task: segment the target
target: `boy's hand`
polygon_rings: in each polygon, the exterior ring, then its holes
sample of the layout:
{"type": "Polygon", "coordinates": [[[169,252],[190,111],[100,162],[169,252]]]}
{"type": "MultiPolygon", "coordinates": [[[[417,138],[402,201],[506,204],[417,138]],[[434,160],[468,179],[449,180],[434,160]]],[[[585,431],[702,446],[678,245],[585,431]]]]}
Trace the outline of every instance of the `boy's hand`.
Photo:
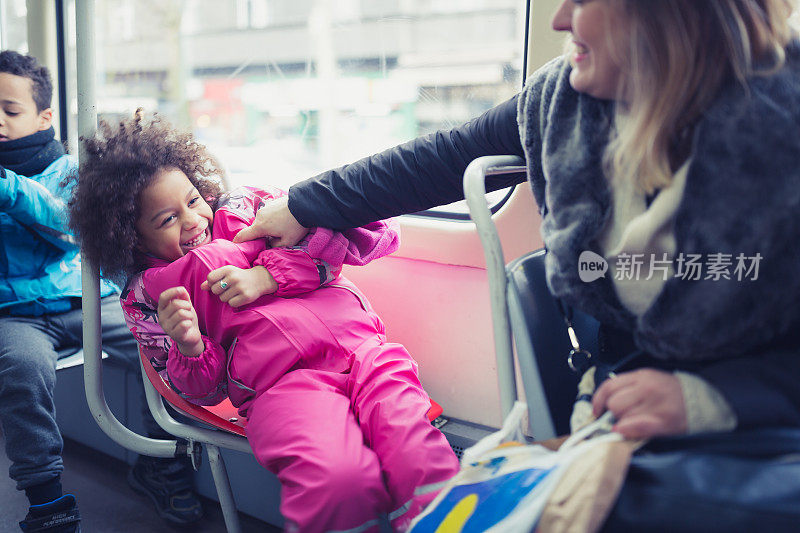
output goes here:
{"type": "Polygon", "coordinates": [[[199,356],[204,350],[204,345],[198,323],[197,314],[192,304],[187,290],[181,286],[177,286],[163,291],[159,298],[158,307],[158,321],[164,330],[173,340],[182,354],[191,357],[199,356]]]}
{"type": "Polygon", "coordinates": [[[253,224],[238,232],[232,241],[237,243],[258,238],[267,238],[270,247],[283,247],[294,246],[308,233],[309,229],[304,227],[297,221],[288,208],[288,196],[284,196],[268,203],[259,209],[253,224]]]}
{"type": "Polygon", "coordinates": [[[275,293],[278,288],[277,282],[265,267],[257,266],[247,269],[242,269],[229,264],[209,272],[206,280],[201,285],[201,289],[210,291],[219,297],[221,301],[228,303],[232,307],[239,307],[251,303],[263,295],[275,293]]]}
{"type": "Polygon", "coordinates": [[[629,439],[646,439],[657,436],[684,434],[687,430],[687,415],[681,386],[678,378],[671,373],[659,370],[645,368],[620,374],[603,382],[593,396],[593,414],[598,416],[607,410],[613,413],[617,421],[613,429],[629,439]]]}

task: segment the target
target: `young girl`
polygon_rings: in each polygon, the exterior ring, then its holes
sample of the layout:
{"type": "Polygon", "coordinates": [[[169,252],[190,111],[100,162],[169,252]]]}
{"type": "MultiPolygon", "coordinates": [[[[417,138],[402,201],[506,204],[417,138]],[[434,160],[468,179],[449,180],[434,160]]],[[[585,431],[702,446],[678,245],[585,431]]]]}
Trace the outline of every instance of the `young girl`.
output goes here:
{"type": "Polygon", "coordinates": [[[432,499],[439,484],[457,472],[457,461],[442,434],[430,425],[425,415],[431,404],[418,379],[415,362],[401,345],[386,342],[383,325],[357,287],[338,274],[342,263],[361,264],[395,250],[398,238],[391,226],[379,222],[343,235],[325,229],[314,232],[297,247],[269,249],[263,239],[235,245],[230,239],[253,220],[258,208],[279,194],[247,187],[222,196],[216,177],[223,174],[213,157],[188,134],[177,133],[158,119],[146,122],[139,118],[121,123],[117,130],[102,124],[98,134],[85,142],[86,151],[70,206],[72,223],[82,240],[84,254],[108,276],[129,276],[122,300],[130,328],[143,350],[155,365],[166,360],[166,372],[174,387],[196,403],[216,403],[226,394],[248,420],[247,436],[258,462],[277,475],[282,485],[281,509],[288,530],[310,531],[375,529],[378,515],[388,514],[395,528],[402,529],[432,499]]]}

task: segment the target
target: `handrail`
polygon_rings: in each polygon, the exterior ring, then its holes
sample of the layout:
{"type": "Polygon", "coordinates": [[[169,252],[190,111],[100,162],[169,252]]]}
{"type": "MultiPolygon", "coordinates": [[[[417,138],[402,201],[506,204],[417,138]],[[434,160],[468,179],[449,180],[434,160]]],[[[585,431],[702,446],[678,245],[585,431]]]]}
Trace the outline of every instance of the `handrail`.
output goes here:
{"type": "MultiPolygon", "coordinates": [[[[88,406],[95,420],[104,433],[120,445],[137,453],[157,457],[175,457],[177,449],[177,440],[160,440],[147,438],[128,429],[115,416],[109,408],[104,395],[102,374],[99,277],[97,269],[87,261],[82,261],[81,272],[82,278],[83,337],[85,390],[88,406]]],[[[76,0],[76,34],[78,105],[78,128],[80,137],[89,137],[94,134],[97,124],[97,114],[95,100],[95,48],[94,29],[95,17],[94,0],[76,0]]],[[[81,145],[79,160],[83,157],[83,146],[81,145]]]]}
{"type": "Polygon", "coordinates": [[[517,393],[509,315],[506,300],[507,281],[504,256],[499,237],[491,217],[491,213],[486,200],[485,178],[489,176],[525,172],[525,164],[523,159],[517,156],[483,156],[472,161],[465,171],[463,180],[465,196],[471,218],[475,223],[484,252],[488,274],[499,391],[500,395],[502,414],[504,418],[509,414],[517,398],[517,393]]]}

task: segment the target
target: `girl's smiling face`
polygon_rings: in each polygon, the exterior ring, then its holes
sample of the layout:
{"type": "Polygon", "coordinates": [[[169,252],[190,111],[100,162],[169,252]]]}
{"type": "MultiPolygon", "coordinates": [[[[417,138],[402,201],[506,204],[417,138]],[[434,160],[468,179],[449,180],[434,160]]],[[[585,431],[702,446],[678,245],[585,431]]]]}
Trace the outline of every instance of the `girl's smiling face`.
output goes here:
{"type": "Polygon", "coordinates": [[[613,45],[622,37],[621,33],[626,31],[625,19],[617,6],[609,0],[564,0],[554,16],[552,26],[554,30],[570,32],[572,36],[569,58],[572,68],[569,81],[574,90],[601,99],[619,99],[621,68],[613,45]]]}
{"type": "Polygon", "coordinates": [[[136,225],[140,240],[138,245],[141,251],[170,262],[180,258],[193,249],[210,242],[213,217],[212,209],[183,172],[173,168],[159,171],[151,184],[142,191],[139,198],[140,212],[136,225]]]}

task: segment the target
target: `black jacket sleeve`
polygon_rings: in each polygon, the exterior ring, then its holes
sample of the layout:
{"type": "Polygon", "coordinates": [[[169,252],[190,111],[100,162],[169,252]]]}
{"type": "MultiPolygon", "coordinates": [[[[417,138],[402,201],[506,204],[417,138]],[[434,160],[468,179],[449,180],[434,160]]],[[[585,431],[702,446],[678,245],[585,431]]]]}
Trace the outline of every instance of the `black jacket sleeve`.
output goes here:
{"type": "MultiPolygon", "coordinates": [[[[292,186],[289,191],[288,207],[298,221],[306,227],[325,227],[337,230],[358,227],[370,222],[398,215],[416,212],[463,199],[462,180],[464,170],[473,159],[486,155],[523,155],[517,123],[517,95],[470,122],[450,130],[443,130],[421,137],[348,165],[324,173],[292,186]]],[[[489,177],[486,189],[495,190],[525,181],[524,174],[489,177]]]]}
{"type": "Polygon", "coordinates": [[[720,391],[736,414],[739,428],[771,426],[800,426],[800,355],[798,351],[796,334],[790,342],[785,342],[778,346],[772,346],[755,354],[716,362],[699,371],[698,375],[705,379],[720,391]]]}

